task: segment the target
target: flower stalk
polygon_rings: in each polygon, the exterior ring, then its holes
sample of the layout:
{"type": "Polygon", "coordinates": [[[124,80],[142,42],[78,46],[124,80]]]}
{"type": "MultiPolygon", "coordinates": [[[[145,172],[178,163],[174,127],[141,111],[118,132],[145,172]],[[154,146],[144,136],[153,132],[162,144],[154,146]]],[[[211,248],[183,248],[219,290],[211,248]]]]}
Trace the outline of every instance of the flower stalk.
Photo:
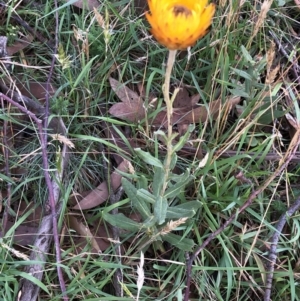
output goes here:
{"type": "Polygon", "coordinates": [[[173,110],[173,102],[176,95],[173,95],[172,99],[171,97],[170,99],[170,85],[171,75],[175,61],[177,50],[169,50],[169,54],[168,58],[166,71],[164,84],[163,87],[163,92],[164,100],[166,105],[167,113],[167,152],[165,162],[165,179],[163,187],[161,193],[162,196],[167,186],[167,182],[169,175],[170,171],[171,159],[172,161],[173,147],[172,143],[173,137],[172,138],[173,131],[172,133],[173,126],[172,122],[173,110]]]}
{"type": "Polygon", "coordinates": [[[177,50],[182,50],[192,46],[202,37],[207,33],[208,29],[212,22],[212,18],[215,12],[215,4],[208,4],[208,0],[148,0],[149,12],[145,15],[151,27],[151,32],[158,42],[169,49],[169,53],[163,89],[163,94],[167,112],[167,136],[166,140],[167,148],[167,154],[164,163],[164,181],[159,195],[163,198],[167,187],[170,174],[172,161],[174,153],[173,141],[174,137],[172,132],[173,120],[173,103],[179,89],[176,89],[170,99],[170,85],[171,73],[174,65],[177,50]]]}

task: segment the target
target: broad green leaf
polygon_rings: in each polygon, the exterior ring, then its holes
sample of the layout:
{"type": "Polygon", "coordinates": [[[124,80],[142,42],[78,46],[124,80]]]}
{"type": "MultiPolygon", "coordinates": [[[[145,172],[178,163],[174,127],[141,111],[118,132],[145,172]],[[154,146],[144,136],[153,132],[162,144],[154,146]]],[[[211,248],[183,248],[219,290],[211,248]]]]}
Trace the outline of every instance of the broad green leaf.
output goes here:
{"type": "Polygon", "coordinates": [[[143,222],[143,223],[142,227],[145,228],[150,228],[154,227],[157,221],[155,217],[156,216],[151,215],[153,216],[151,216],[143,222]]]}
{"type": "Polygon", "coordinates": [[[163,130],[157,130],[159,131],[155,131],[154,134],[154,135],[158,136],[156,135],[160,135],[166,143],[167,139],[167,137],[165,133],[166,132],[161,131],[163,130]]]}
{"type": "Polygon", "coordinates": [[[201,202],[197,201],[192,201],[172,207],[168,207],[167,211],[166,218],[171,219],[177,219],[186,217],[190,218],[194,216],[199,208],[201,207],[201,202]]]}
{"type": "Polygon", "coordinates": [[[244,46],[243,45],[240,47],[243,55],[246,60],[253,65],[255,64],[255,62],[250,54],[244,46]]]}
{"type": "Polygon", "coordinates": [[[156,199],[153,194],[151,194],[148,190],[144,189],[140,189],[138,190],[137,191],[137,195],[140,199],[141,198],[146,202],[153,204],[155,203],[156,199]]]}
{"type": "Polygon", "coordinates": [[[147,189],[148,187],[148,182],[147,178],[143,175],[139,176],[137,183],[137,188],[140,189],[147,189]]]}
{"type": "Polygon", "coordinates": [[[227,206],[225,206],[227,207],[223,209],[222,212],[224,212],[231,209],[232,208],[236,205],[236,202],[232,202],[227,206]]]}
{"type": "Polygon", "coordinates": [[[287,113],[286,112],[279,110],[272,110],[272,112],[269,111],[261,115],[258,119],[257,123],[262,124],[269,124],[274,120],[283,116],[287,113]]]}
{"type": "Polygon", "coordinates": [[[172,156],[171,157],[170,170],[173,170],[175,168],[177,161],[178,157],[176,153],[177,152],[173,152],[172,156]]]}
{"type": "Polygon", "coordinates": [[[191,251],[195,244],[193,240],[191,239],[186,238],[182,238],[181,236],[171,233],[161,236],[163,240],[164,240],[175,246],[180,249],[184,251],[191,251]]]}
{"type": "Polygon", "coordinates": [[[189,170],[187,170],[182,176],[182,178],[175,184],[169,187],[165,193],[165,195],[164,196],[169,199],[170,198],[172,198],[176,196],[181,192],[183,191],[185,187],[194,177],[190,175],[189,174],[189,170]]]}
{"type": "Polygon", "coordinates": [[[114,215],[107,213],[103,213],[102,215],[103,219],[113,226],[130,231],[134,233],[139,231],[142,227],[142,224],[140,224],[136,222],[131,219],[126,217],[124,214],[120,213],[114,215]]]}
{"type": "Polygon", "coordinates": [[[253,79],[252,76],[245,71],[243,70],[238,69],[231,67],[230,69],[236,74],[250,81],[254,80],[253,79]]]}
{"type": "Polygon", "coordinates": [[[140,148],[136,148],[134,149],[141,159],[146,163],[150,165],[158,167],[163,168],[163,166],[160,160],[154,157],[148,152],[146,152],[140,149],[140,148]]]}
{"type": "Polygon", "coordinates": [[[153,178],[153,194],[154,196],[158,196],[160,193],[162,187],[164,183],[164,178],[165,174],[164,169],[157,167],[153,170],[155,170],[153,178]]]}
{"type": "Polygon", "coordinates": [[[157,220],[158,224],[160,225],[164,223],[165,222],[168,205],[167,199],[164,197],[158,196],[154,205],[154,215],[157,220]]]}
{"type": "Polygon", "coordinates": [[[137,193],[138,191],[135,186],[130,183],[126,178],[122,178],[122,185],[127,195],[132,202],[133,207],[140,213],[143,219],[149,218],[151,215],[148,205],[142,198],[138,197],[137,193]]]}
{"type": "Polygon", "coordinates": [[[240,88],[235,88],[237,89],[228,89],[231,93],[232,95],[237,96],[244,97],[248,99],[249,98],[250,98],[249,92],[248,94],[244,89],[240,88]]]}

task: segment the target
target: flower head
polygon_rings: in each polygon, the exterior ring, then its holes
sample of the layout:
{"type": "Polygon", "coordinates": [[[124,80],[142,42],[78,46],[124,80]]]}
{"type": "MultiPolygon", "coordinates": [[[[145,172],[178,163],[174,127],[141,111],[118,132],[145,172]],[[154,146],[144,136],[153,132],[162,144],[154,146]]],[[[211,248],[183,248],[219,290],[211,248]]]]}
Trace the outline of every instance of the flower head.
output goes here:
{"type": "Polygon", "coordinates": [[[215,10],[214,4],[207,5],[207,0],[148,0],[150,11],[146,16],[151,26],[151,32],[157,41],[171,50],[184,49],[193,45],[196,41],[207,33],[207,30],[211,23],[215,10]]]}

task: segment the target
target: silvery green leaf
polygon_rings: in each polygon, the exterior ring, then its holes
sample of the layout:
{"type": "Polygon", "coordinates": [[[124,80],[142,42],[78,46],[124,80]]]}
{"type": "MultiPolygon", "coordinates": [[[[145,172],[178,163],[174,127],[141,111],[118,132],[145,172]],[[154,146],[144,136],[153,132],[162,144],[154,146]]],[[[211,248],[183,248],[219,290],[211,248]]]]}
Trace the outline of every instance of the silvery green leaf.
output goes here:
{"type": "Polygon", "coordinates": [[[191,251],[195,244],[193,240],[191,239],[185,238],[181,238],[183,237],[172,233],[168,233],[168,234],[162,236],[162,239],[168,242],[172,245],[184,251],[191,251]]]}
{"type": "Polygon", "coordinates": [[[169,206],[167,210],[166,218],[171,219],[177,219],[186,217],[189,218],[193,217],[201,206],[201,202],[197,201],[189,201],[191,202],[186,202],[186,203],[175,206],[169,206]]]}
{"type": "Polygon", "coordinates": [[[166,191],[164,196],[167,198],[172,198],[176,196],[183,191],[186,185],[195,177],[189,174],[189,170],[187,170],[181,177],[179,181],[173,185],[169,187],[166,191]]]}
{"type": "Polygon", "coordinates": [[[136,148],[134,149],[139,156],[144,162],[153,166],[154,166],[158,167],[163,168],[163,165],[160,160],[154,157],[148,152],[146,152],[140,149],[140,148],[136,148]]]}
{"type": "Polygon", "coordinates": [[[125,192],[131,201],[133,206],[141,215],[144,220],[150,216],[151,216],[150,210],[148,204],[143,200],[145,199],[140,198],[137,194],[138,191],[135,186],[130,183],[127,179],[123,178],[122,179],[122,185],[124,189],[125,192]]]}
{"type": "Polygon", "coordinates": [[[168,203],[165,197],[158,196],[154,205],[154,215],[157,220],[158,224],[160,225],[164,223],[166,218],[166,215],[168,207],[168,203]]]}
{"type": "Polygon", "coordinates": [[[153,183],[153,187],[152,185],[153,190],[153,194],[155,197],[159,195],[161,190],[164,183],[164,179],[165,175],[164,169],[157,167],[156,166],[154,170],[153,183]]]}
{"type": "Polygon", "coordinates": [[[153,194],[151,194],[148,190],[144,189],[138,189],[137,191],[137,195],[138,197],[143,199],[144,201],[149,203],[154,204],[156,199],[153,194]]]}
{"type": "Polygon", "coordinates": [[[134,233],[139,231],[142,227],[142,224],[140,224],[136,222],[131,219],[126,217],[124,214],[120,213],[114,215],[107,213],[103,213],[102,216],[104,219],[106,221],[113,226],[130,231],[134,233]]]}

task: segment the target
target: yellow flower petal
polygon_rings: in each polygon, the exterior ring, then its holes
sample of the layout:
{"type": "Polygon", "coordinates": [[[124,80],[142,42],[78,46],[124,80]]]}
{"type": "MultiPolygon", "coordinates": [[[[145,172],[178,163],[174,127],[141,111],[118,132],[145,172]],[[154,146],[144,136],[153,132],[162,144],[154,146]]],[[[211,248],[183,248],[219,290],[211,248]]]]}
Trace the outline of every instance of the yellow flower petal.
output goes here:
{"type": "Polygon", "coordinates": [[[185,49],[195,44],[195,42],[206,34],[208,29],[211,24],[215,9],[214,3],[207,5],[207,0],[148,0],[150,12],[146,14],[146,17],[151,26],[151,32],[157,41],[171,50],[181,49],[185,49]]]}

